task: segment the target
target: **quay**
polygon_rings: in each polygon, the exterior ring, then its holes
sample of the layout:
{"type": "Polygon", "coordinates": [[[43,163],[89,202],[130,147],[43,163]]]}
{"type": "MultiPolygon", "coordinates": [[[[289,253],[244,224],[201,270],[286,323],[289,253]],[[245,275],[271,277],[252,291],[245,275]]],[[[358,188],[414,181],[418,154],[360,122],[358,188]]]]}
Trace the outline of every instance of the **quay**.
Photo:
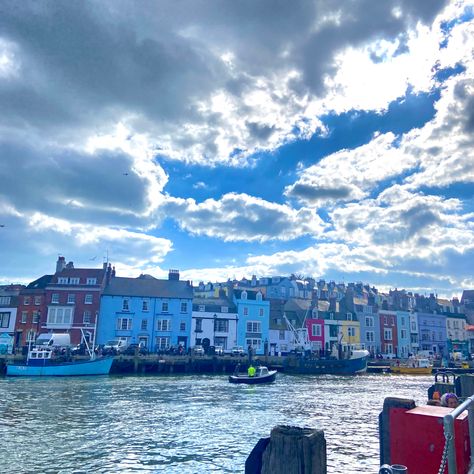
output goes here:
{"type": "MultiPolygon", "coordinates": [[[[248,356],[231,356],[171,355],[149,354],[151,355],[119,355],[115,356],[110,374],[232,374],[239,363],[243,366],[248,364],[249,360],[248,356]]],[[[253,358],[253,363],[265,365],[272,370],[283,371],[284,356],[259,356],[253,358]]],[[[26,358],[21,355],[2,355],[0,358],[0,375],[5,373],[6,364],[10,362],[23,362],[26,358]]],[[[89,357],[77,356],[72,360],[85,360],[89,357]]]]}

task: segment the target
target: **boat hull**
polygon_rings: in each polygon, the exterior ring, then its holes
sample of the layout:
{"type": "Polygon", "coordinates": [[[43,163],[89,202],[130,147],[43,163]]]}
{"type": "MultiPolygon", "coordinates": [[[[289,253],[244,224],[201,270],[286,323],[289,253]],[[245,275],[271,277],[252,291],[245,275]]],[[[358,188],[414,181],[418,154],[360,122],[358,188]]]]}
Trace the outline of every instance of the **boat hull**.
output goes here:
{"type": "Polygon", "coordinates": [[[44,365],[40,366],[30,365],[21,365],[19,364],[7,365],[6,376],[78,376],[101,375],[106,375],[110,373],[111,368],[113,361],[112,357],[98,359],[80,362],[67,363],[55,365],[44,365]]]}
{"type": "Polygon", "coordinates": [[[390,369],[391,373],[405,375],[431,375],[432,373],[432,367],[399,367],[395,366],[390,369]]]}
{"type": "Polygon", "coordinates": [[[275,381],[277,370],[273,371],[269,371],[268,375],[260,376],[256,376],[250,377],[246,375],[233,375],[229,376],[229,382],[239,384],[258,384],[271,383],[275,381]]]}
{"type": "Polygon", "coordinates": [[[289,358],[284,365],[284,372],[291,374],[325,375],[354,375],[364,373],[367,371],[368,356],[351,359],[315,359],[302,357],[294,358],[289,358]]]}

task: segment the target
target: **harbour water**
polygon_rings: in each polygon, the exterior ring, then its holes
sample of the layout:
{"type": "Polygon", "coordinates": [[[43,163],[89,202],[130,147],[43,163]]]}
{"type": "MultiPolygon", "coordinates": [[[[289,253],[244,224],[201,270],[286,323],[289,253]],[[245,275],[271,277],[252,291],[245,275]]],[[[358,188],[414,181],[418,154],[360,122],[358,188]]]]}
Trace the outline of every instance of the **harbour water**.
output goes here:
{"type": "Polygon", "coordinates": [[[0,378],[0,472],[43,473],[132,473],[243,473],[246,459],[259,438],[268,436],[273,425],[282,424],[324,429],[327,444],[329,473],[377,473],[379,464],[378,416],[386,396],[396,396],[414,399],[419,404],[426,402],[427,390],[434,380],[431,376],[401,376],[374,374],[352,377],[330,376],[294,376],[278,374],[277,382],[271,385],[244,386],[229,384],[226,376],[115,376],[54,379],[50,378],[0,378]]]}

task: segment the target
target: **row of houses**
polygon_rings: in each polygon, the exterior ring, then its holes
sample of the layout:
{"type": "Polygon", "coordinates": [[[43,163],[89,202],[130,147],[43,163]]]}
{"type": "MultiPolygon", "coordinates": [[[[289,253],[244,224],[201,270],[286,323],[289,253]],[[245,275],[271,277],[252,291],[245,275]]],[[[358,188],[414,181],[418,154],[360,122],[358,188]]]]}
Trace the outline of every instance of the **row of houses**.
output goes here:
{"type": "Polygon", "coordinates": [[[118,277],[113,266],[105,262],[101,268],[75,268],[73,262],[66,263],[65,257],[58,257],[55,274],[42,276],[28,285],[9,285],[0,288],[0,336],[9,336],[15,348],[23,347],[43,332],[69,332],[73,345],[81,342],[82,333],[91,342],[102,344],[111,339],[121,339],[129,343],[140,343],[152,352],[180,346],[187,349],[197,346],[221,346],[229,352],[233,346],[253,347],[256,353],[286,353],[294,349],[292,327],[307,327],[312,350],[330,351],[335,344],[342,343],[346,350],[362,346],[374,354],[403,357],[425,350],[444,356],[454,352],[471,353],[473,346],[474,326],[469,325],[463,302],[469,308],[470,289],[460,301],[439,300],[433,295],[427,297],[396,290],[387,295],[360,283],[346,285],[295,277],[277,277],[203,284],[194,287],[190,281],[181,281],[178,270],[169,270],[168,279],[157,279],[149,275],[141,275],[137,278],[118,277]]]}

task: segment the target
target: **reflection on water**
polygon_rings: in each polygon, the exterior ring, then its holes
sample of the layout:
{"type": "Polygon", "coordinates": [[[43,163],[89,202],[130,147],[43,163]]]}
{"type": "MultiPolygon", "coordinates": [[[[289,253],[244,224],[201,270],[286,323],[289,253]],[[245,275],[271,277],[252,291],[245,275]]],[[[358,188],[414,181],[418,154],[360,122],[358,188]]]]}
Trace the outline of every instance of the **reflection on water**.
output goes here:
{"type": "Polygon", "coordinates": [[[246,458],[260,437],[268,437],[272,427],[279,423],[324,429],[328,450],[328,472],[333,473],[377,473],[379,467],[378,418],[385,396],[397,396],[414,399],[418,403],[425,402],[428,387],[432,384],[432,377],[417,376],[368,375],[355,377],[321,376],[286,376],[279,373],[276,384],[251,387],[229,384],[225,376],[116,377],[12,379],[0,379],[0,464],[2,472],[83,473],[97,472],[243,473],[246,458]]]}

